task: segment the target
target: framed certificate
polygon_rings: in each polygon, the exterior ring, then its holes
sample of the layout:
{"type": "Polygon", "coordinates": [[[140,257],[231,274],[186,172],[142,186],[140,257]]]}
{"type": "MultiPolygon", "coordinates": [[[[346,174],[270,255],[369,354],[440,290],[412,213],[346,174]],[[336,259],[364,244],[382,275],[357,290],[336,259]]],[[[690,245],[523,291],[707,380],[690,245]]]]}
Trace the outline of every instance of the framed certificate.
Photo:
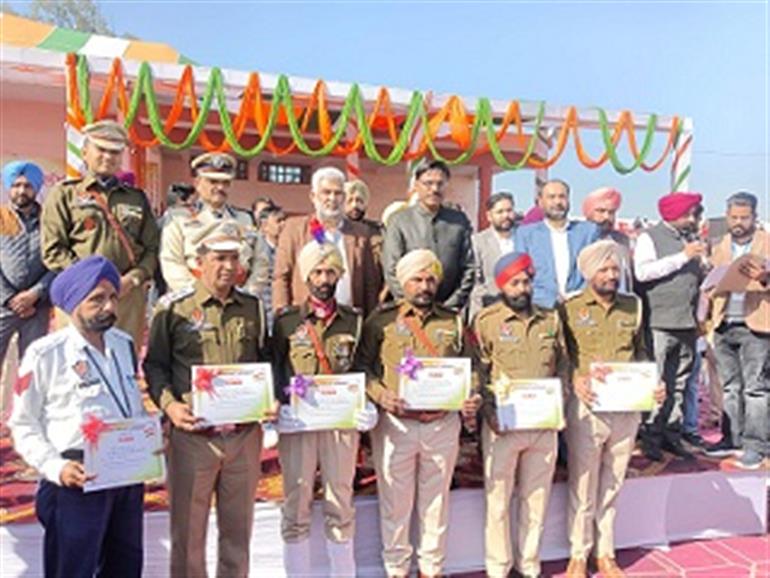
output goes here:
{"type": "Polygon", "coordinates": [[[205,419],[207,425],[223,425],[256,422],[264,419],[265,414],[273,407],[274,397],[272,367],[267,363],[193,366],[191,387],[193,415],[205,419]]]}
{"type": "Polygon", "coordinates": [[[467,358],[413,358],[418,365],[412,376],[401,373],[399,383],[399,395],[405,402],[407,410],[446,411],[459,411],[462,407],[464,401],[470,396],[471,388],[471,360],[467,358]]]}
{"type": "Polygon", "coordinates": [[[365,387],[366,381],[364,372],[334,375],[316,375],[309,379],[309,384],[303,396],[291,393],[290,404],[294,411],[296,418],[300,423],[298,431],[313,431],[337,429],[356,429],[356,413],[364,409],[366,401],[365,387]]]}
{"type": "Polygon", "coordinates": [[[89,492],[137,484],[152,481],[163,481],[165,477],[165,462],[162,454],[163,438],[159,417],[143,417],[117,421],[96,421],[98,428],[84,444],[84,467],[88,475],[94,475],[95,479],[85,482],[83,492],[89,492]]]}
{"type": "Polygon", "coordinates": [[[525,380],[527,379],[510,379],[505,375],[494,384],[498,427],[502,431],[545,429],[562,430],[565,424],[563,406],[562,385],[561,380],[554,378],[525,380]]]}
{"type": "Polygon", "coordinates": [[[594,412],[629,412],[650,411],[654,409],[656,405],[654,393],[659,386],[659,379],[656,364],[649,362],[634,362],[630,363],[591,363],[591,387],[596,396],[596,400],[592,408],[594,412]]]}

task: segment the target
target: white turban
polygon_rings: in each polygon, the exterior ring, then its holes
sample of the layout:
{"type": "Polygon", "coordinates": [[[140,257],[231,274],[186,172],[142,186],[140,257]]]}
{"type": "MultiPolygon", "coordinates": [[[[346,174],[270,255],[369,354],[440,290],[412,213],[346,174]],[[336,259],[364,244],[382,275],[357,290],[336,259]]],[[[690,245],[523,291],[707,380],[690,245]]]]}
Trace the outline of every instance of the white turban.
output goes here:
{"type": "Polygon", "coordinates": [[[426,270],[434,276],[439,282],[443,275],[442,265],[439,260],[433,252],[427,249],[417,249],[409,252],[400,259],[396,267],[396,277],[399,283],[403,287],[408,280],[417,274],[426,270]]]}
{"type": "Polygon", "coordinates": [[[594,242],[583,249],[578,256],[577,264],[582,276],[587,280],[592,279],[600,268],[609,260],[614,260],[619,266],[625,253],[624,248],[613,240],[607,239],[594,242]]]}
{"type": "Polygon", "coordinates": [[[321,264],[324,263],[337,269],[342,276],[345,272],[345,268],[342,256],[335,245],[328,243],[321,244],[315,241],[311,241],[302,248],[297,258],[300,274],[303,280],[307,281],[311,271],[321,264]]]}

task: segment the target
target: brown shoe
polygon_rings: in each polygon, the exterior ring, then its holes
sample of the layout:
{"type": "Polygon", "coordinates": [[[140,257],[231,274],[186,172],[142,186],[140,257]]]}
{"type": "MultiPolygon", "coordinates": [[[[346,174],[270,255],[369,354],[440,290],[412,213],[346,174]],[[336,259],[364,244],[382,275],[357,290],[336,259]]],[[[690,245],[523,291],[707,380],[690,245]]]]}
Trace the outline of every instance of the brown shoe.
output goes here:
{"type": "Polygon", "coordinates": [[[603,578],[625,578],[625,574],[617,564],[615,558],[611,557],[603,557],[596,560],[598,570],[603,578]]]}
{"type": "Polygon", "coordinates": [[[568,578],[587,578],[587,564],[585,560],[576,558],[571,558],[567,567],[565,577],[568,578]]]}

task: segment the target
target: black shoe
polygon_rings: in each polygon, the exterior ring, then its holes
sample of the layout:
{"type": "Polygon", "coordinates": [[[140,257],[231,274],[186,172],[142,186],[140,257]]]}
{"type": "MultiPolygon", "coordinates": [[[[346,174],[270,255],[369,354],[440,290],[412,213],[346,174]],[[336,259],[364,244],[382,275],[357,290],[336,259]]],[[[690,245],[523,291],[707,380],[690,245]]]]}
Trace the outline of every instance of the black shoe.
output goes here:
{"type": "Polygon", "coordinates": [[[652,461],[659,462],[663,461],[664,457],[660,447],[658,445],[642,442],[642,452],[648,459],[652,461]]]}
{"type": "Polygon", "coordinates": [[[739,449],[737,448],[727,440],[723,438],[723,439],[716,443],[712,444],[705,444],[704,451],[705,455],[710,457],[719,458],[733,457],[738,455],[739,449]]]}
{"type": "Polygon", "coordinates": [[[682,446],[680,442],[664,441],[662,445],[662,449],[670,453],[679,458],[686,460],[694,460],[694,455],[689,451],[682,446]]]}
{"type": "Polygon", "coordinates": [[[705,441],[698,432],[690,432],[682,434],[682,440],[688,444],[698,449],[703,449],[705,445],[705,441]]]}

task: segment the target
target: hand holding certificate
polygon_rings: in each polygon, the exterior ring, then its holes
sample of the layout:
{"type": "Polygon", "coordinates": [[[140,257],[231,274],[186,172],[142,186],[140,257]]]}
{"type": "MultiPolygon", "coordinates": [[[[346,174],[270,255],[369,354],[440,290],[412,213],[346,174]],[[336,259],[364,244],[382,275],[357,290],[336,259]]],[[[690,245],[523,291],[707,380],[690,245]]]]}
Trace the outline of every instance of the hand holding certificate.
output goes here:
{"type": "Polygon", "coordinates": [[[550,429],[561,430],[565,426],[563,411],[562,385],[560,380],[555,378],[526,380],[520,379],[512,379],[504,376],[494,384],[496,407],[496,414],[499,431],[508,431],[538,429],[550,429]]]}
{"type": "Polygon", "coordinates": [[[471,388],[471,361],[467,358],[420,358],[407,356],[400,366],[399,395],[408,410],[443,411],[461,411],[464,401],[470,396],[471,388]]]}
{"type": "Polygon", "coordinates": [[[366,405],[365,386],[365,374],[361,373],[331,375],[295,376],[287,389],[290,394],[290,404],[293,411],[291,431],[317,431],[337,429],[356,429],[356,419],[358,412],[362,411],[366,405]]]}
{"type": "Polygon", "coordinates": [[[165,462],[162,455],[163,437],[159,419],[155,417],[146,417],[115,421],[102,421],[92,416],[82,425],[86,442],[84,448],[84,467],[89,477],[83,487],[83,492],[88,492],[143,483],[150,481],[163,481],[165,477],[165,462]]]}
{"type": "Polygon", "coordinates": [[[195,416],[203,419],[206,425],[214,426],[262,421],[273,408],[274,398],[272,369],[269,363],[253,363],[249,364],[192,366],[192,406],[195,416]]]}
{"type": "Polygon", "coordinates": [[[592,363],[590,368],[591,376],[591,388],[596,397],[592,407],[594,412],[627,412],[650,411],[656,406],[655,393],[659,386],[659,381],[656,364],[647,362],[635,363],[592,363]]]}

